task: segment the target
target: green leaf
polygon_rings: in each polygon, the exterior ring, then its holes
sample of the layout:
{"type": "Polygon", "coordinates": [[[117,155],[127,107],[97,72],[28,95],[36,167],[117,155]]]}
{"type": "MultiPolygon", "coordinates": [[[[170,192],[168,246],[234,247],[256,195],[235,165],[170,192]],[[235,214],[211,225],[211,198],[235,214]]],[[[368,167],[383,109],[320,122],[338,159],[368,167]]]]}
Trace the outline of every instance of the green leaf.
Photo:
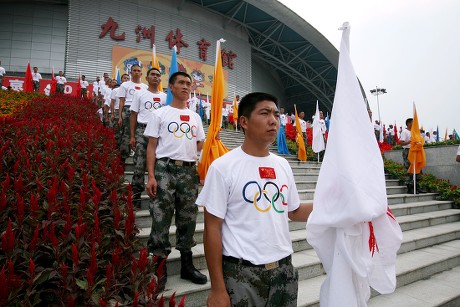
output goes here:
{"type": "Polygon", "coordinates": [[[84,280],[76,279],[76,283],[78,287],[84,290],[87,290],[88,288],[88,284],[86,280],[84,280]]]}

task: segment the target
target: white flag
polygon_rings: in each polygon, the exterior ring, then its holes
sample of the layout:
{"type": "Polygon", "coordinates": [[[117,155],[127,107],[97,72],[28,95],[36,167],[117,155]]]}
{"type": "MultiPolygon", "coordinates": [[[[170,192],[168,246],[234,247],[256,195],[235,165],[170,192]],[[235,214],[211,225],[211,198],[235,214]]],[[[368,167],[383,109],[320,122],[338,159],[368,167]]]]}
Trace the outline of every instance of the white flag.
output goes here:
{"type": "Polygon", "coordinates": [[[312,150],[316,153],[325,150],[325,145],[323,132],[322,125],[320,121],[320,119],[318,102],[317,100],[315,116],[313,120],[313,131],[312,150]]]}
{"type": "Polygon", "coordinates": [[[394,291],[396,284],[395,265],[397,252],[403,239],[401,229],[388,208],[383,161],[374,135],[360,87],[349,56],[349,37],[350,29],[348,23],[344,23],[340,51],[337,82],[332,114],[335,123],[329,129],[328,146],[320,172],[314,196],[314,208],[307,222],[307,240],[312,245],[323,264],[327,277],[321,288],[320,303],[321,307],[336,306],[366,306],[370,295],[370,286],[381,293],[389,293],[394,291]]]}

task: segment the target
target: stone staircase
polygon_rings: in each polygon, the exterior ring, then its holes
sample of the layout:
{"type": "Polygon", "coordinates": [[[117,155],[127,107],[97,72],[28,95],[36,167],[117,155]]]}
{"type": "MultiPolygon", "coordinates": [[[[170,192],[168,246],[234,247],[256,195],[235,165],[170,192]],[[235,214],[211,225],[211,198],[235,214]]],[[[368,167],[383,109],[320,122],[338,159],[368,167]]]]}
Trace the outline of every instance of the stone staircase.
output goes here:
{"type": "MultiPolygon", "coordinates": [[[[400,186],[397,180],[386,178],[388,203],[403,231],[403,243],[398,253],[396,269],[397,279],[397,289],[393,294],[383,295],[373,292],[368,306],[460,306],[460,224],[460,210],[453,209],[450,202],[437,200],[434,193],[416,195],[406,194],[405,186],[400,186]]],[[[294,252],[292,260],[299,273],[298,306],[319,306],[319,294],[321,284],[325,277],[325,272],[315,252],[306,240],[305,223],[290,222],[290,231],[294,252]]],[[[169,298],[176,290],[176,297],[186,296],[186,306],[205,306],[210,284],[198,285],[180,279],[180,253],[173,249],[167,261],[168,271],[168,281],[164,295],[169,298]]],[[[295,156],[286,156],[293,170],[301,200],[312,200],[321,164],[314,162],[298,162],[295,156]]],[[[198,244],[193,249],[195,266],[203,273],[209,276],[204,256],[203,239],[203,211],[201,207],[198,214],[195,238],[198,244]]],[[[151,221],[148,210],[148,196],[143,194],[141,209],[136,212],[136,225],[140,229],[139,238],[145,245],[150,231],[151,221]]],[[[221,140],[230,150],[242,144],[243,137],[242,132],[222,131],[221,140]]],[[[127,160],[125,178],[131,180],[133,168],[131,159],[127,160]]],[[[171,244],[175,244],[175,227],[174,222],[170,229],[171,244]]],[[[272,146],[271,151],[276,153],[276,147],[272,146]]]]}

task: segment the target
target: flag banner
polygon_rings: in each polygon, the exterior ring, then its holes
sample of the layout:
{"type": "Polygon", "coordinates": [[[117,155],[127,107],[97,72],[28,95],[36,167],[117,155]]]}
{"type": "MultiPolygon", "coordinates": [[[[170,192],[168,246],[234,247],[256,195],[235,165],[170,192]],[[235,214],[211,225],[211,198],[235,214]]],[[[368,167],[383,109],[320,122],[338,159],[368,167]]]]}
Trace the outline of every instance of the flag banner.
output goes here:
{"type": "Polygon", "coordinates": [[[296,141],[298,148],[298,152],[297,156],[300,161],[307,161],[306,146],[305,142],[304,141],[303,134],[301,130],[301,126],[297,111],[296,105],[294,105],[295,111],[295,117],[296,133],[297,131],[296,137],[296,141]]]}
{"type": "Polygon", "coordinates": [[[116,67],[116,79],[118,84],[121,84],[121,78],[120,71],[118,67],[116,67]]]}
{"type": "MultiPolygon", "coordinates": [[[[153,68],[157,68],[160,72],[161,73],[161,68],[159,64],[156,52],[156,48],[155,44],[153,44],[152,49],[152,58],[151,67],[153,68]]],[[[160,83],[158,85],[158,91],[163,92],[163,86],[161,80],[160,83]]]]}
{"type": "MultiPolygon", "coordinates": [[[[171,62],[170,67],[168,81],[172,74],[173,74],[176,72],[178,72],[177,55],[177,48],[175,45],[172,50],[171,62]]],[[[173,99],[172,93],[168,85],[167,92],[166,105],[170,105],[173,99]]]]}
{"type": "Polygon", "coordinates": [[[319,107],[318,102],[317,100],[315,116],[313,120],[313,135],[312,148],[315,153],[318,153],[324,150],[325,150],[325,146],[324,137],[322,130],[322,126],[320,120],[319,107]]]}
{"type": "Polygon", "coordinates": [[[436,142],[439,142],[440,141],[439,136],[439,128],[437,125],[436,134],[436,142]]]}
{"type": "Polygon", "coordinates": [[[410,166],[407,172],[413,174],[419,174],[422,168],[426,167],[426,157],[425,152],[423,146],[425,142],[423,137],[420,132],[419,125],[418,117],[415,105],[415,102],[413,107],[414,113],[412,125],[411,130],[411,140],[410,147],[408,155],[408,159],[410,162],[410,166]]]}
{"type": "Polygon", "coordinates": [[[235,124],[235,127],[237,127],[238,119],[238,101],[236,100],[236,96],[234,92],[234,98],[232,107],[233,113],[233,120],[235,124]]]}
{"type": "Polygon", "coordinates": [[[325,119],[326,130],[329,131],[330,121],[329,115],[327,112],[327,115],[325,119]]]}
{"type": "Polygon", "coordinates": [[[30,65],[30,63],[28,63],[25,75],[24,88],[24,92],[33,92],[33,80],[32,73],[30,65]]]}
{"type": "Polygon", "coordinates": [[[444,138],[444,142],[447,142],[448,138],[448,128],[446,128],[446,130],[444,138]]]}
{"type": "Polygon", "coordinates": [[[203,145],[202,151],[198,165],[198,172],[201,181],[204,181],[209,167],[214,160],[223,155],[229,151],[222,142],[218,136],[222,118],[222,110],[224,94],[224,81],[222,63],[221,50],[220,43],[226,40],[221,39],[217,41],[216,48],[216,63],[214,72],[213,81],[211,103],[211,119],[208,130],[206,139],[203,145]]]}
{"type": "Polygon", "coordinates": [[[456,129],[454,129],[453,132],[453,137],[455,140],[459,140],[460,138],[457,132],[456,133],[456,129]]]}
{"type": "Polygon", "coordinates": [[[51,80],[50,95],[55,94],[56,92],[57,80],[55,78],[54,66],[53,65],[52,71],[51,80]]]}
{"type": "Polygon", "coordinates": [[[330,126],[327,148],[318,179],[313,202],[314,206],[307,222],[307,239],[318,255],[326,272],[327,276],[321,287],[320,294],[320,306],[366,306],[370,295],[370,287],[381,293],[392,293],[396,286],[396,278],[395,269],[396,255],[402,240],[401,229],[388,208],[383,160],[378,147],[362,93],[349,54],[349,37],[350,29],[348,23],[344,23],[340,49],[336,90],[331,116],[334,120],[334,124],[330,126]]]}
{"type": "Polygon", "coordinates": [[[395,144],[399,144],[400,142],[398,134],[396,122],[395,121],[394,128],[394,132],[395,144]]]}
{"type": "MultiPolygon", "coordinates": [[[[290,155],[289,150],[287,146],[285,130],[285,127],[280,123],[279,129],[277,135],[277,150],[279,154],[290,155]]],[[[279,107],[278,110],[279,112],[279,107]]]]}
{"type": "Polygon", "coordinates": [[[77,88],[75,92],[75,97],[81,97],[81,77],[79,72],[79,74],[77,84],[77,88]]]}

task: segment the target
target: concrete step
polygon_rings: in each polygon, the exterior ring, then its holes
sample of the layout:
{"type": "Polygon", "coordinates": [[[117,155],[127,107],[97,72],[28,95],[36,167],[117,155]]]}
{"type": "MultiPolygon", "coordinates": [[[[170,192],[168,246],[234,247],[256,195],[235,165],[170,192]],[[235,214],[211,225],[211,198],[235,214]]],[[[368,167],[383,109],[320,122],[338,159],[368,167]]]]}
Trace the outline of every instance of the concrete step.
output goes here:
{"type": "MultiPolygon", "coordinates": [[[[396,305],[391,297],[397,295],[400,288],[405,294],[413,283],[423,281],[431,277],[432,275],[452,270],[452,274],[448,274],[450,279],[447,283],[453,280],[459,281],[460,251],[460,240],[456,240],[449,242],[398,255],[396,264],[397,286],[395,293],[387,295],[378,295],[374,290],[371,294],[375,296],[369,301],[369,306],[438,306],[443,305],[445,301],[454,300],[458,299],[458,294],[453,293],[444,299],[440,299],[439,303],[428,303],[418,304],[411,299],[404,304],[398,303],[396,305]]],[[[325,275],[311,279],[299,280],[298,306],[319,306],[319,293],[321,284],[325,278],[325,275]]],[[[422,297],[426,297],[432,295],[432,299],[441,297],[433,293],[433,289],[429,289],[422,297]]],[[[451,286],[457,288],[456,293],[460,292],[458,284],[452,283],[451,286]]],[[[418,296],[417,289],[412,295],[418,296]]],[[[456,292],[451,290],[450,292],[456,292]]]]}
{"type": "MultiPolygon", "coordinates": [[[[456,240],[420,249],[398,255],[396,264],[397,286],[399,288],[429,278],[434,274],[454,269],[456,273],[460,264],[460,240],[456,240]]],[[[298,252],[293,254],[293,263],[299,273],[299,281],[298,306],[319,306],[319,294],[320,286],[325,277],[323,268],[313,249],[298,252]]],[[[164,293],[166,297],[170,297],[175,290],[177,298],[186,295],[186,306],[205,306],[206,302],[207,294],[210,288],[210,282],[204,285],[195,285],[187,281],[181,280],[175,273],[168,277],[167,291],[164,293]]],[[[208,271],[204,269],[200,272],[208,276],[208,271]]],[[[168,274],[170,271],[170,263],[168,258],[168,274]]],[[[420,306],[418,305],[407,304],[403,306],[420,306]]],[[[376,302],[378,297],[371,299],[376,302]]],[[[452,295],[455,299],[458,295],[452,295]]],[[[385,294],[382,298],[389,296],[385,294]]],[[[374,290],[373,295],[377,295],[374,290]]],[[[385,306],[394,306],[390,304],[385,306]]]]}

